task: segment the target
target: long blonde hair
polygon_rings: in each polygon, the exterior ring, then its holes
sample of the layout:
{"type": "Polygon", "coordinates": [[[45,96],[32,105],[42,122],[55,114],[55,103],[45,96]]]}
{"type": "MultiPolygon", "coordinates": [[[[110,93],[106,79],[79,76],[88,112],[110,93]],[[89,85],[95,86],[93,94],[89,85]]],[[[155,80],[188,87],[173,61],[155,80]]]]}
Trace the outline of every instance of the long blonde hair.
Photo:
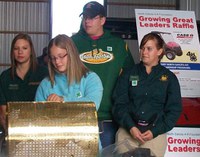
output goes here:
{"type": "Polygon", "coordinates": [[[69,85],[73,83],[74,82],[79,83],[82,77],[86,75],[89,70],[83,63],[80,59],[78,50],[71,38],[64,34],[59,34],[61,35],[58,35],[52,39],[50,41],[48,45],[48,54],[50,61],[51,62],[48,62],[49,75],[52,87],[54,85],[55,77],[55,73],[57,73],[57,72],[52,62],[51,61],[50,55],[51,47],[54,45],[62,49],[64,49],[66,50],[68,54],[66,60],[67,58],[67,69],[66,74],[68,79],[68,83],[69,85]]]}

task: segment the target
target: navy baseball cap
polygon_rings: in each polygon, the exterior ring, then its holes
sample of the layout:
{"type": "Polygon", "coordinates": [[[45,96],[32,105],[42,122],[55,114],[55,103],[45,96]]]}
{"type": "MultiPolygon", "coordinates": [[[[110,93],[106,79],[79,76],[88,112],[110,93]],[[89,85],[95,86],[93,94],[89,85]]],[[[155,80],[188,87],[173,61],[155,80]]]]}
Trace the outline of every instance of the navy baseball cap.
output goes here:
{"type": "Polygon", "coordinates": [[[83,15],[84,16],[91,18],[93,18],[98,15],[105,17],[106,16],[104,6],[99,3],[95,1],[90,1],[92,2],[89,2],[86,4],[85,5],[83,8],[83,11],[79,16],[83,15]]]}

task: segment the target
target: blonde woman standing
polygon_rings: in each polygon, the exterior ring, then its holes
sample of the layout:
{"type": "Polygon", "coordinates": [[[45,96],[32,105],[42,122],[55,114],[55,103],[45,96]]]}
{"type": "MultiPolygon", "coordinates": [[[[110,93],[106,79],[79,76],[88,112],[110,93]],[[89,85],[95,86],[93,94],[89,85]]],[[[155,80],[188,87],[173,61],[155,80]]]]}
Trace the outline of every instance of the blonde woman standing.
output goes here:
{"type": "Polygon", "coordinates": [[[71,101],[90,101],[95,103],[97,111],[98,110],[102,97],[103,87],[100,79],[97,74],[89,70],[81,61],[78,54],[79,54],[77,49],[71,38],[67,36],[62,34],[63,35],[58,35],[54,38],[50,40],[48,47],[48,51],[49,61],[48,65],[49,73],[49,78],[45,78],[38,87],[36,95],[36,101],[61,101],[59,102],[66,101],[64,102],[71,101]]]}

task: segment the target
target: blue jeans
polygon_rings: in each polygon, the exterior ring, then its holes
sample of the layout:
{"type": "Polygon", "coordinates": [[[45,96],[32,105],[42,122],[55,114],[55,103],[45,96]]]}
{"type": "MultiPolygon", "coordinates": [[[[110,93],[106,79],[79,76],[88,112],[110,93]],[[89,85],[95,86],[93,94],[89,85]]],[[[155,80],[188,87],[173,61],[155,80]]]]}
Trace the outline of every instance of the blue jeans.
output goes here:
{"type": "Polygon", "coordinates": [[[103,121],[98,121],[99,130],[100,134],[100,139],[102,147],[103,148],[104,148],[110,145],[115,143],[115,136],[118,129],[118,127],[117,123],[111,120],[105,120],[103,121]]]}

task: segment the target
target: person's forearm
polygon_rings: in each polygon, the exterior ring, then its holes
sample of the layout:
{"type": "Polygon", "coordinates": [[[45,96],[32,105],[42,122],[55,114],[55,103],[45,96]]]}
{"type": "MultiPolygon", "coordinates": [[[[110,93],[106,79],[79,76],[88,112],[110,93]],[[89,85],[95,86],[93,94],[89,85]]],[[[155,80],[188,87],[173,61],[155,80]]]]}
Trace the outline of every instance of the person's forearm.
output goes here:
{"type": "Polygon", "coordinates": [[[0,114],[2,112],[6,113],[6,105],[0,105],[0,114]]]}
{"type": "Polygon", "coordinates": [[[6,129],[6,105],[1,105],[0,108],[0,122],[4,129],[6,129]]]}

